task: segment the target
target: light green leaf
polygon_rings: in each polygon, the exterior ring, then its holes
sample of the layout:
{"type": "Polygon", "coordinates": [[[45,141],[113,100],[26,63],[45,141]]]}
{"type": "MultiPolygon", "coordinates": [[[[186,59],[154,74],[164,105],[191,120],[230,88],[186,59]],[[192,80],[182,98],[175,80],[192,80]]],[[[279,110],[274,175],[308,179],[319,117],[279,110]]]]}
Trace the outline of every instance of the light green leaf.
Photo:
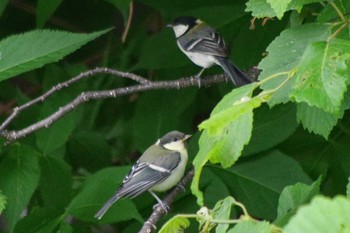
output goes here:
{"type": "Polygon", "coordinates": [[[330,232],[335,233],[344,233],[350,232],[350,200],[347,198],[342,196],[338,196],[332,199],[327,197],[319,196],[312,200],[311,204],[304,206],[299,209],[297,213],[289,222],[284,229],[282,233],[308,232],[317,233],[326,233],[330,232]]]}
{"type": "Polygon", "coordinates": [[[348,183],[346,189],[346,193],[348,198],[350,198],[350,176],[348,179],[348,183]]]}
{"type": "Polygon", "coordinates": [[[275,227],[268,222],[266,221],[259,221],[243,220],[245,221],[241,221],[237,224],[236,224],[234,228],[233,228],[226,232],[229,233],[270,233],[274,233],[279,231],[275,231],[275,227]]]}
{"type": "MultiPolygon", "coordinates": [[[[203,206],[203,195],[199,189],[199,181],[201,173],[203,167],[209,160],[213,163],[220,163],[225,167],[231,166],[239,157],[243,149],[244,145],[248,143],[251,136],[251,134],[253,119],[252,108],[250,111],[246,111],[245,114],[238,114],[238,116],[233,116],[236,120],[230,120],[230,116],[226,117],[227,122],[218,129],[222,133],[215,135],[209,135],[208,130],[204,130],[199,140],[199,151],[193,162],[195,169],[195,175],[191,187],[192,193],[196,195],[198,204],[203,206]]],[[[216,105],[211,114],[210,120],[214,117],[219,115],[224,112],[233,105],[236,101],[239,101],[243,98],[250,98],[255,87],[255,83],[254,84],[246,85],[240,88],[235,89],[229,93],[216,105]]],[[[210,121],[214,128],[217,128],[214,123],[217,121],[210,121]]]]}
{"type": "Polygon", "coordinates": [[[312,107],[305,103],[301,103],[297,105],[297,119],[299,123],[302,123],[303,127],[309,131],[310,132],[321,135],[326,139],[327,139],[334,126],[337,124],[338,119],[342,117],[343,114],[339,115],[335,115],[331,113],[323,111],[323,110],[317,107],[312,107]]]}
{"type": "MultiPolygon", "coordinates": [[[[217,220],[229,220],[230,218],[232,205],[236,202],[234,198],[230,197],[225,198],[225,199],[218,201],[212,211],[213,218],[217,220]]],[[[215,230],[216,233],[226,232],[229,226],[229,224],[218,224],[215,230]]]]}
{"type": "Polygon", "coordinates": [[[163,225],[159,232],[160,233],[172,233],[177,232],[175,233],[180,233],[184,232],[184,229],[188,228],[190,224],[190,221],[186,218],[179,216],[174,216],[163,225]]]}
{"type": "MultiPolygon", "coordinates": [[[[93,217],[102,206],[115,192],[130,169],[130,167],[118,167],[116,168],[109,168],[101,170],[88,178],[81,187],[77,196],[72,201],[68,207],[66,212],[80,219],[86,221],[92,221],[97,220],[93,217]]],[[[119,200],[108,210],[103,218],[99,222],[106,223],[119,222],[134,219],[143,222],[143,219],[133,202],[129,199],[122,199],[124,200],[119,200]]]]}
{"type": "MultiPolygon", "coordinates": [[[[275,39],[267,48],[268,56],[262,60],[258,67],[262,70],[258,80],[263,80],[270,76],[283,72],[290,71],[298,65],[308,45],[315,41],[327,40],[331,34],[331,31],[329,26],[318,24],[305,24],[305,25],[298,27],[287,29],[282,32],[280,36],[275,39]]],[[[292,84],[295,79],[291,79],[287,84],[275,93],[274,93],[269,102],[271,106],[282,103],[286,103],[290,100],[289,95],[292,84]]],[[[275,88],[285,81],[288,75],[281,75],[265,83],[260,87],[264,90],[270,90],[275,88]]]]}
{"type": "Polygon", "coordinates": [[[281,19],[286,11],[289,4],[292,0],[266,0],[271,6],[275,13],[278,19],[281,19]]]}
{"type": "Polygon", "coordinates": [[[76,50],[88,42],[108,32],[110,29],[105,30],[89,34],[79,34],[60,31],[42,30],[36,30],[21,34],[10,36],[0,41],[0,81],[4,80],[27,71],[39,68],[48,63],[55,62],[76,50]]]}
{"type": "Polygon", "coordinates": [[[315,106],[322,109],[327,112],[333,113],[339,113],[344,94],[347,88],[347,81],[350,77],[350,41],[338,39],[334,39],[329,42],[315,42],[308,46],[300,62],[295,78],[296,80],[291,92],[291,98],[295,99],[296,102],[306,102],[311,106],[315,106]]]}
{"type": "Polygon", "coordinates": [[[286,224],[291,216],[293,216],[297,210],[300,206],[307,203],[311,201],[311,199],[319,193],[321,180],[320,178],[310,185],[307,185],[302,183],[298,183],[284,188],[281,194],[279,199],[278,210],[278,215],[276,221],[280,227],[286,224]]]}
{"type": "Polygon", "coordinates": [[[269,17],[273,17],[277,16],[278,18],[282,17],[284,12],[291,10],[296,10],[300,12],[303,6],[310,3],[316,2],[320,2],[322,0],[292,0],[294,1],[287,0],[281,1],[283,0],[249,0],[246,4],[247,8],[246,9],[247,12],[251,11],[253,16],[259,18],[269,17]]]}
{"type": "Polygon", "coordinates": [[[39,181],[40,172],[38,160],[39,153],[27,146],[17,144],[12,146],[9,153],[2,161],[0,165],[0,186],[4,194],[8,199],[8,203],[4,212],[8,222],[9,232],[13,232],[15,225],[20,218],[20,215],[27,205],[37,186],[39,181]]]}
{"type": "Polygon", "coordinates": [[[38,0],[37,4],[36,13],[36,21],[37,27],[41,28],[42,27],[44,26],[46,22],[52,15],[57,9],[61,4],[63,0],[49,0],[51,1],[43,0],[38,0]]]}

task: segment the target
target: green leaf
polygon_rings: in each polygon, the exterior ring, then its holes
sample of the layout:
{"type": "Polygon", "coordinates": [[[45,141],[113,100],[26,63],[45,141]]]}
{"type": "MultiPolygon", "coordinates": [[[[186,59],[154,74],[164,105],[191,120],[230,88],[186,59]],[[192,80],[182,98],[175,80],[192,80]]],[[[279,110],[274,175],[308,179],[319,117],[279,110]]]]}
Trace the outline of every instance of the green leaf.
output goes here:
{"type": "MultiPolygon", "coordinates": [[[[235,199],[231,197],[228,197],[224,199],[219,201],[218,201],[212,211],[213,218],[217,220],[229,220],[230,218],[232,205],[236,203],[235,199]]],[[[215,230],[216,233],[226,232],[229,226],[229,224],[218,224],[215,230]]]]}
{"type": "MultiPolygon", "coordinates": [[[[66,212],[80,219],[86,221],[97,221],[94,217],[96,213],[109,198],[114,194],[118,187],[122,182],[122,180],[130,169],[130,167],[119,167],[117,168],[110,168],[104,169],[87,178],[81,187],[77,196],[72,201],[68,207],[66,212]]],[[[121,200],[118,200],[107,212],[100,222],[105,223],[119,222],[134,219],[143,222],[143,218],[137,211],[136,207],[130,199],[125,199],[121,200]]]]}
{"type": "Polygon", "coordinates": [[[249,0],[246,4],[247,8],[246,9],[247,12],[251,11],[253,16],[259,18],[269,17],[273,17],[277,16],[280,20],[284,13],[285,12],[291,10],[296,10],[300,12],[303,6],[310,3],[316,2],[320,2],[320,0],[292,0],[294,1],[286,0],[283,1],[279,0],[249,0]]]}
{"type": "Polygon", "coordinates": [[[69,165],[62,159],[58,158],[54,156],[44,156],[46,157],[41,157],[39,163],[40,163],[41,173],[39,189],[43,203],[44,208],[49,209],[52,211],[57,209],[62,211],[67,204],[68,204],[71,199],[72,187],[72,179],[69,165]]]}
{"type": "Polygon", "coordinates": [[[128,18],[129,8],[130,0],[105,0],[105,1],[110,3],[122,13],[124,20],[124,24],[126,24],[128,18]]]}
{"type": "Polygon", "coordinates": [[[4,195],[0,189],[0,214],[3,212],[6,207],[7,203],[7,196],[4,195]]]}
{"type": "Polygon", "coordinates": [[[89,34],[79,34],[60,31],[42,30],[36,30],[21,34],[10,36],[0,41],[0,58],[2,62],[0,62],[0,81],[4,80],[27,71],[39,68],[48,63],[55,62],[76,50],[88,42],[110,31],[110,29],[105,30],[89,34]]]}
{"type": "Polygon", "coordinates": [[[350,231],[350,200],[342,196],[338,196],[333,199],[327,197],[319,196],[312,200],[311,204],[304,206],[299,209],[297,213],[289,222],[282,232],[287,233],[303,232],[322,233],[328,232],[337,233],[342,233],[350,231]]]}
{"type": "Polygon", "coordinates": [[[292,0],[266,0],[271,6],[275,13],[278,19],[281,19],[286,11],[289,4],[292,0]]]}
{"type": "Polygon", "coordinates": [[[289,218],[295,214],[298,208],[302,205],[310,202],[312,198],[318,194],[320,189],[321,180],[320,178],[310,185],[302,184],[304,183],[299,183],[289,186],[285,187],[282,192],[279,199],[277,219],[275,221],[279,226],[283,226],[288,222],[289,218]]]}
{"type": "Polygon", "coordinates": [[[177,215],[173,217],[164,224],[160,230],[159,233],[174,233],[172,232],[180,233],[184,232],[184,229],[188,228],[190,224],[190,221],[186,218],[179,216],[178,217],[177,215]]]}
{"type": "MultiPolygon", "coordinates": [[[[259,67],[262,71],[259,77],[259,80],[263,80],[270,76],[283,72],[291,71],[293,69],[299,64],[303,54],[305,51],[308,45],[315,41],[320,41],[327,40],[331,34],[331,31],[329,26],[318,24],[305,24],[305,25],[298,27],[287,29],[281,33],[281,35],[274,40],[267,48],[268,56],[260,62],[259,67]]],[[[275,93],[274,93],[269,102],[270,106],[273,106],[277,104],[289,102],[290,98],[289,97],[290,89],[294,80],[293,78],[279,90],[275,93]]],[[[288,75],[284,74],[265,83],[260,87],[264,90],[270,90],[275,88],[285,81],[288,75]]]]}
{"type": "Polygon", "coordinates": [[[297,103],[306,102],[311,106],[315,106],[333,114],[339,112],[344,95],[347,88],[347,81],[350,77],[350,41],[338,39],[334,39],[329,42],[315,42],[308,46],[301,60],[295,77],[296,81],[292,89],[291,96],[297,103]]]}
{"type": "MultiPolygon", "coordinates": [[[[203,195],[199,189],[199,181],[201,173],[203,167],[209,160],[213,163],[220,163],[225,167],[230,167],[239,157],[243,149],[244,145],[248,143],[251,136],[252,125],[253,121],[252,109],[244,114],[239,114],[239,116],[227,126],[220,126],[225,128],[220,128],[219,131],[225,131],[217,135],[210,135],[208,130],[204,130],[199,140],[199,151],[193,162],[195,169],[195,175],[191,187],[192,193],[196,195],[198,204],[203,206],[203,195]]],[[[210,120],[214,117],[226,111],[226,109],[232,106],[235,101],[240,101],[240,100],[251,96],[256,85],[247,85],[240,88],[235,89],[225,96],[217,105],[212,112],[210,120]]],[[[212,121],[213,127],[216,128],[215,121],[212,121]]]]}
{"type": "Polygon", "coordinates": [[[279,197],[282,191],[286,186],[294,184],[298,182],[309,184],[312,183],[310,179],[297,162],[279,151],[274,151],[262,156],[254,157],[249,157],[250,159],[236,164],[228,169],[224,169],[218,166],[210,166],[210,168],[225,184],[231,195],[244,204],[252,216],[270,220],[275,219],[278,202],[279,197]]]}
{"type": "Polygon", "coordinates": [[[20,218],[21,213],[27,205],[37,186],[39,181],[40,172],[38,160],[39,153],[27,146],[16,144],[10,148],[10,152],[2,161],[0,165],[0,186],[4,194],[8,199],[8,203],[4,212],[8,222],[9,232],[13,232],[15,225],[20,218]]]}
{"type": "Polygon", "coordinates": [[[254,111],[254,120],[253,127],[252,136],[248,145],[244,149],[243,156],[255,154],[266,150],[275,146],[287,139],[291,135],[294,133],[298,125],[296,119],[296,108],[294,104],[286,104],[282,105],[278,105],[269,109],[267,105],[263,105],[254,111]]]}
{"type": "Polygon", "coordinates": [[[9,0],[4,0],[0,1],[0,17],[2,15],[7,5],[9,0]]]}
{"type": "Polygon", "coordinates": [[[346,189],[346,193],[348,198],[350,198],[350,176],[348,179],[348,183],[346,189]]]}
{"type": "MultiPolygon", "coordinates": [[[[58,120],[51,125],[47,125],[46,129],[42,129],[36,133],[36,142],[39,149],[45,154],[47,154],[63,146],[67,141],[75,127],[77,122],[78,116],[78,111],[72,111],[67,114],[62,118],[58,120]]],[[[64,93],[60,93],[59,98],[52,98],[45,102],[40,110],[40,120],[48,116],[54,112],[59,110],[61,106],[67,103],[71,100],[70,96],[64,93]]]]}
{"type": "Polygon", "coordinates": [[[44,0],[38,0],[37,4],[36,13],[36,21],[37,27],[41,28],[42,27],[44,26],[46,22],[52,15],[57,9],[61,4],[63,0],[52,0],[48,1],[44,0]]]}
{"type": "Polygon", "coordinates": [[[247,220],[243,220],[236,224],[234,228],[233,228],[226,232],[229,233],[251,233],[255,232],[264,233],[274,233],[279,231],[275,231],[275,227],[268,222],[266,221],[257,221],[247,220]]]}
{"type": "Polygon", "coordinates": [[[182,131],[186,124],[173,119],[179,119],[181,116],[188,108],[194,99],[197,92],[187,89],[188,90],[177,91],[171,90],[159,92],[151,92],[143,94],[139,100],[138,100],[133,121],[133,137],[136,143],[135,147],[141,151],[143,151],[156,141],[159,137],[172,130],[176,129],[182,131]]]}
{"type": "Polygon", "coordinates": [[[333,113],[326,112],[321,109],[317,107],[311,106],[305,103],[301,103],[297,105],[297,119],[299,123],[302,123],[303,127],[309,131],[310,132],[321,135],[326,139],[327,139],[334,126],[337,124],[339,118],[341,118],[343,114],[339,115],[331,114],[333,113]]]}

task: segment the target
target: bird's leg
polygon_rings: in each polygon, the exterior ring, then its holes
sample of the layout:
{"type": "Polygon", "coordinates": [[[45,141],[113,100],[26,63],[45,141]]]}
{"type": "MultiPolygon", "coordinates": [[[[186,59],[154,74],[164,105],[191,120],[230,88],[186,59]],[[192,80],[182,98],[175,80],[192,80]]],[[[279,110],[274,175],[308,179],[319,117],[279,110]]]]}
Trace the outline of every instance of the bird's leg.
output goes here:
{"type": "Polygon", "coordinates": [[[206,68],[203,68],[196,76],[197,80],[198,78],[199,89],[201,86],[201,81],[200,77],[202,73],[203,73],[206,68]]]}
{"type": "Polygon", "coordinates": [[[154,192],[150,191],[149,191],[152,196],[157,200],[158,204],[154,205],[153,208],[154,209],[158,207],[159,204],[165,212],[166,214],[170,208],[169,207],[169,206],[162,202],[154,192]]]}

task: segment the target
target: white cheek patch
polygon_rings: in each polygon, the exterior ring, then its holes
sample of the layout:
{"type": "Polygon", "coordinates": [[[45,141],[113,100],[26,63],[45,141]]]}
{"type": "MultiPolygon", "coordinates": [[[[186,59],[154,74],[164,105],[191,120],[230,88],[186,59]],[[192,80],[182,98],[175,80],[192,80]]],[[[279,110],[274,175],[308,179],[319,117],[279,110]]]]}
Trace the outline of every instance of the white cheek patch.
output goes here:
{"type": "Polygon", "coordinates": [[[165,145],[164,144],[164,148],[165,148],[169,150],[179,151],[183,149],[184,147],[184,145],[182,141],[178,141],[176,142],[172,142],[165,145]]]}
{"type": "Polygon", "coordinates": [[[173,29],[175,33],[175,35],[177,38],[181,36],[187,31],[189,26],[187,25],[177,25],[173,26],[173,29]]]}

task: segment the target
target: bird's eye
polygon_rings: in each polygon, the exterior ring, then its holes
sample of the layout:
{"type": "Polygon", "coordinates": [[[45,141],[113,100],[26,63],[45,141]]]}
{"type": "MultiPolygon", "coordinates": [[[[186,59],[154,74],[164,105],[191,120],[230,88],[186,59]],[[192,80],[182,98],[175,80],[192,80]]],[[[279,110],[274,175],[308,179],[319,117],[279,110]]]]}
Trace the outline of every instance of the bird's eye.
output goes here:
{"type": "Polygon", "coordinates": [[[172,141],[174,142],[178,141],[178,138],[173,138],[172,141]]]}

